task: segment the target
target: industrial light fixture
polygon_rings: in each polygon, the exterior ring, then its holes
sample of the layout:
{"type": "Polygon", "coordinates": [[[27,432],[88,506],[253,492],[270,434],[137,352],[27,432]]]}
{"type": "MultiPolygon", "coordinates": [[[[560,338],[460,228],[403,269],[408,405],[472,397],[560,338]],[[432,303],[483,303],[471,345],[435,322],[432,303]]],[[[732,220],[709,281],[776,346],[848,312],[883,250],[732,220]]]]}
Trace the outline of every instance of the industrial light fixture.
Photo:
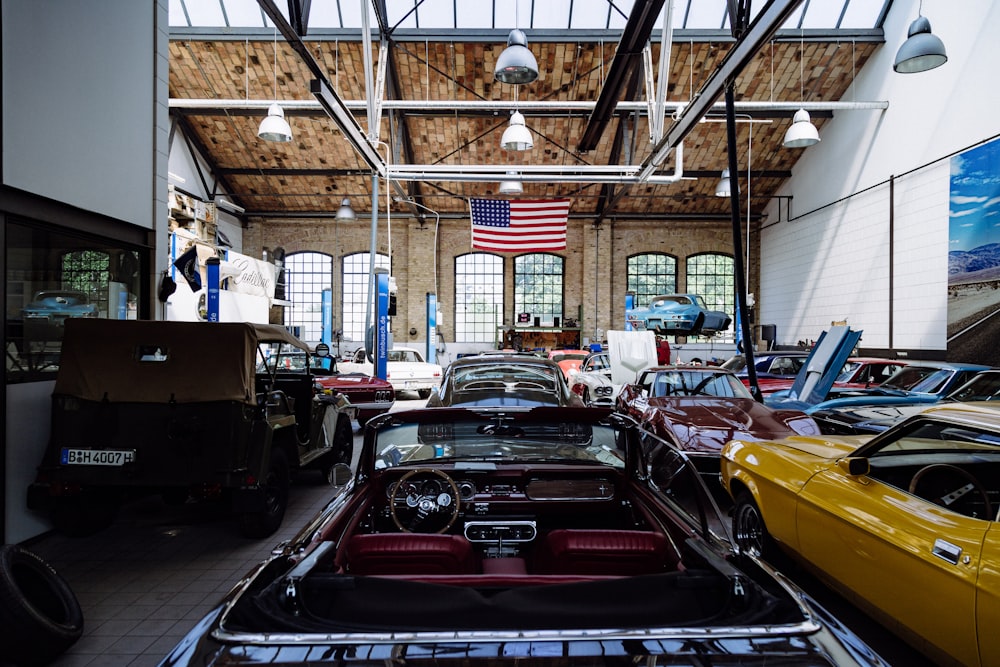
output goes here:
{"type": "Polygon", "coordinates": [[[799,109],[794,115],[792,124],[785,133],[783,144],[784,148],[796,148],[812,146],[820,141],[817,128],[812,123],[809,113],[804,109],[799,109]]]}
{"type": "Polygon", "coordinates": [[[277,102],[276,43],[276,26],[274,33],[274,102],[269,106],[268,115],[261,121],[258,131],[258,137],[267,141],[278,142],[290,142],[292,138],[290,126],[285,119],[283,110],[277,102]]]}
{"type": "Polygon", "coordinates": [[[932,69],[944,64],[947,60],[945,48],[941,39],[931,33],[931,28],[929,20],[921,14],[923,4],[918,12],[918,18],[911,23],[909,27],[907,40],[902,44],[897,52],[893,67],[894,71],[901,73],[917,73],[932,69]]]}
{"type": "Polygon", "coordinates": [[[351,206],[349,198],[344,198],[339,208],[336,213],[335,219],[339,221],[356,221],[356,214],[354,210],[351,206]]]}
{"type": "Polygon", "coordinates": [[[515,171],[507,171],[507,175],[512,178],[499,182],[499,193],[508,195],[519,194],[523,194],[523,187],[521,181],[517,179],[518,173],[515,171]]]}
{"type": "MultiPolygon", "coordinates": [[[[784,148],[799,148],[811,146],[819,142],[820,138],[817,129],[812,123],[809,113],[803,107],[793,115],[793,122],[786,132],[783,143],[784,148]]],[[[803,85],[804,75],[804,39],[800,32],[800,99],[804,99],[803,85]]]]}
{"type": "Polygon", "coordinates": [[[731,194],[730,172],[728,168],[722,171],[721,177],[715,189],[715,196],[720,197],[729,197],[731,194]]]}
{"type": "Polygon", "coordinates": [[[224,210],[237,215],[242,215],[246,213],[245,208],[225,199],[217,198],[215,200],[217,207],[224,210]]]}
{"type": "Polygon", "coordinates": [[[531,150],[533,147],[533,140],[530,131],[526,128],[524,116],[519,111],[514,111],[511,117],[510,123],[508,127],[502,135],[501,146],[504,150],[515,151],[520,151],[531,150]]]}
{"type": "Polygon", "coordinates": [[[496,80],[502,83],[519,85],[533,82],[538,76],[538,69],[537,62],[532,52],[527,47],[527,39],[525,33],[516,27],[509,34],[506,47],[497,60],[494,74],[496,80]]]}

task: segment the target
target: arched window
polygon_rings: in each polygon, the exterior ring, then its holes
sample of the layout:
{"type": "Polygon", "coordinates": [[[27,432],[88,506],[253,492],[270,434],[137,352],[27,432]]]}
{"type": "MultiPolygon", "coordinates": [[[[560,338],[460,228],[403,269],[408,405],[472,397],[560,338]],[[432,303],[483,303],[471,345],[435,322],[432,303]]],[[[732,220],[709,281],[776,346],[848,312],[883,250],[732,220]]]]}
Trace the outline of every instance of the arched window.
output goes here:
{"type": "Polygon", "coordinates": [[[329,341],[329,331],[323,326],[330,327],[332,318],[330,313],[332,288],[332,257],[324,253],[312,252],[298,252],[286,256],[284,261],[285,297],[291,302],[291,307],[285,309],[285,326],[299,327],[299,336],[305,342],[312,344],[325,340],[329,341]],[[324,309],[324,295],[327,307],[324,309]]]}
{"type": "Polygon", "coordinates": [[[487,253],[471,253],[455,257],[455,342],[494,342],[497,338],[497,326],[503,325],[504,283],[504,261],[502,257],[487,253]]]}
{"type": "Polygon", "coordinates": [[[658,295],[677,293],[677,263],[675,257],[664,253],[646,253],[630,256],[627,261],[627,290],[633,292],[635,296],[635,307],[648,306],[652,299],[658,295]]]}
{"type": "Polygon", "coordinates": [[[563,293],[564,259],[557,255],[545,253],[517,256],[514,261],[514,306],[516,314],[527,313],[532,317],[532,324],[536,317],[542,326],[552,326],[555,317],[563,319],[563,293]]]}
{"type": "MultiPolygon", "coordinates": [[[[364,346],[365,336],[365,316],[369,310],[367,306],[369,295],[370,253],[363,252],[348,255],[344,257],[342,276],[342,313],[344,350],[351,350],[364,346]]],[[[388,255],[379,253],[375,259],[375,268],[391,269],[388,255]]]]}
{"type": "MultiPolygon", "coordinates": [[[[730,255],[711,253],[691,255],[687,259],[687,292],[700,295],[705,299],[708,308],[725,312],[735,319],[735,285],[734,260],[730,255]]],[[[732,327],[720,335],[721,339],[729,340],[733,338],[734,331],[732,327]]]]}

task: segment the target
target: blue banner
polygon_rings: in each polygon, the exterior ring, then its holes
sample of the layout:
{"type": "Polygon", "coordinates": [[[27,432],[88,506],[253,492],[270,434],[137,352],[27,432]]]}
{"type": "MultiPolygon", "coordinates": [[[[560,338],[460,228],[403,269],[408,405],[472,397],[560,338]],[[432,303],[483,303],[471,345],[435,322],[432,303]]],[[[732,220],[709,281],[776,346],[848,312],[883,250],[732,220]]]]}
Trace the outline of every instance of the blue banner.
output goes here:
{"type": "Polygon", "coordinates": [[[387,378],[388,316],[389,292],[389,276],[383,272],[376,275],[377,280],[376,309],[376,322],[374,359],[375,375],[383,380],[387,378]]]}
{"type": "Polygon", "coordinates": [[[436,342],[437,338],[436,329],[436,318],[437,312],[436,293],[427,293],[426,296],[426,328],[427,334],[425,359],[429,363],[437,363],[437,349],[436,342]]]}

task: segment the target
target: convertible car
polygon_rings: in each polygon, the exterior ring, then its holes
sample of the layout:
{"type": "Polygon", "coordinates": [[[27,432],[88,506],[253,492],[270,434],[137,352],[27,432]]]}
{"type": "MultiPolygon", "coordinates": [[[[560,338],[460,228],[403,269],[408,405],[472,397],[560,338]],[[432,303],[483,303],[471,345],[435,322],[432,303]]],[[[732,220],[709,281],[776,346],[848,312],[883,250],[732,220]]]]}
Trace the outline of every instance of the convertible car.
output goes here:
{"type": "Polygon", "coordinates": [[[885,665],[875,653],[795,585],[753,555],[736,562],[720,512],[690,463],[677,451],[637,428],[633,420],[595,408],[537,408],[524,412],[443,408],[392,412],[369,421],[357,471],[325,509],[251,572],[182,639],[161,665],[410,665],[416,667],[658,665],[885,665]]]}
{"type": "Polygon", "coordinates": [[[630,309],[626,313],[626,320],[634,329],[654,331],[660,335],[710,336],[729,328],[733,319],[724,312],[709,309],[702,296],[691,294],[669,294],[654,297],[648,306],[630,309]]]}
{"type": "MultiPolygon", "coordinates": [[[[397,394],[402,391],[415,391],[420,398],[428,398],[433,390],[441,381],[442,367],[435,363],[426,362],[421,352],[417,349],[404,347],[396,347],[387,351],[387,379],[397,394]]],[[[337,364],[342,373],[360,373],[364,375],[375,375],[374,364],[367,358],[365,348],[360,348],[354,352],[350,358],[337,364]]]]}
{"type": "Polygon", "coordinates": [[[700,471],[717,476],[719,468],[719,453],[726,442],[733,438],[756,439],[772,439],[798,434],[819,435],[819,428],[811,418],[801,411],[792,409],[772,409],[754,400],[748,389],[732,372],[716,367],[667,366],[651,368],[641,372],[636,383],[626,384],[616,398],[616,409],[638,420],[642,426],[688,454],[700,471]]]}
{"type": "Polygon", "coordinates": [[[997,509],[1000,505],[1000,406],[992,403],[966,403],[931,407],[878,436],[796,437],[771,441],[733,440],[722,451],[722,481],[734,500],[733,535],[739,552],[769,559],[790,556],[940,664],[1000,665],[1000,637],[994,632],[1000,620],[1000,545],[997,509]]]}

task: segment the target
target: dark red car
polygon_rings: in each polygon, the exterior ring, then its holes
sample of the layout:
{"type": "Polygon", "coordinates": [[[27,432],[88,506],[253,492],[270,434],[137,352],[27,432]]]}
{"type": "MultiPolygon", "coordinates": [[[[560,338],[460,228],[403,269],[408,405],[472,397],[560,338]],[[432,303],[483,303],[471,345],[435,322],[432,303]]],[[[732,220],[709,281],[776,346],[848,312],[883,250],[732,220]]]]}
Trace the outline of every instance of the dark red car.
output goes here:
{"type": "MultiPolygon", "coordinates": [[[[387,380],[361,373],[339,373],[331,357],[323,357],[312,355],[309,360],[312,365],[311,371],[316,384],[333,393],[342,393],[357,410],[356,420],[362,428],[370,418],[387,412],[394,406],[395,394],[391,383],[387,380]]],[[[289,364],[306,363],[306,355],[284,355],[283,359],[289,364]]]]}
{"type": "Polygon", "coordinates": [[[673,365],[649,368],[641,372],[636,383],[624,385],[616,400],[616,410],[635,418],[645,428],[687,454],[702,472],[719,473],[719,453],[725,443],[733,439],[773,439],[801,434],[816,435],[821,431],[813,419],[801,411],[793,409],[774,409],[754,400],[748,389],[732,371],[717,367],[673,365]]]}

